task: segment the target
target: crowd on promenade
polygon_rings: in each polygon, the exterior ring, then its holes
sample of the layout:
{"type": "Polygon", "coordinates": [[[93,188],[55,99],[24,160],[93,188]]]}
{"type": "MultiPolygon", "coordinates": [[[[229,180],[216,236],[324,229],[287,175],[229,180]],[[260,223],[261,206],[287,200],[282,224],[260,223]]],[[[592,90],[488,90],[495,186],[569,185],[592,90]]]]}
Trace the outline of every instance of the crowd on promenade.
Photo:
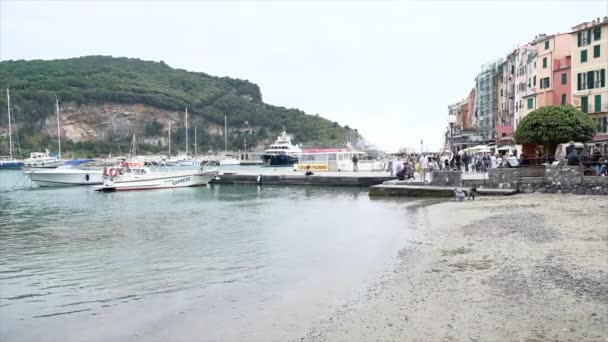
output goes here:
{"type": "MultiPolygon", "coordinates": [[[[523,153],[519,153],[519,157],[509,152],[504,154],[499,153],[481,152],[473,153],[461,152],[456,154],[448,153],[436,154],[430,153],[404,155],[392,160],[389,164],[389,171],[399,179],[403,180],[414,179],[429,181],[432,171],[457,171],[475,173],[485,173],[491,169],[502,168],[525,167],[529,165],[539,157],[533,156],[528,157],[523,153]]],[[[568,165],[578,165],[587,166],[591,165],[591,168],[597,176],[608,176],[608,157],[601,154],[598,149],[594,149],[593,153],[584,159],[580,156],[572,144],[566,148],[566,155],[563,162],[568,165]]]]}

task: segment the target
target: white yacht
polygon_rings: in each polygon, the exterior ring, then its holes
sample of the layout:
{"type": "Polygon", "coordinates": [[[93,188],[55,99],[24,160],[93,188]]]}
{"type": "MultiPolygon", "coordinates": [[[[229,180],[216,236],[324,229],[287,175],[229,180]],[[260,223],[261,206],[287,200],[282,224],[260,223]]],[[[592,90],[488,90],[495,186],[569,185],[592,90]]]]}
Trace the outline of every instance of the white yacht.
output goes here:
{"type": "Polygon", "coordinates": [[[298,162],[298,155],[302,152],[300,146],[291,144],[291,138],[284,130],[278,137],[274,144],[270,145],[264,152],[262,156],[263,159],[266,164],[272,166],[290,166],[298,162]]]}
{"type": "Polygon", "coordinates": [[[78,159],[68,161],[54,169],[35,169],[23,172],[25,175],[30,178],[32,182],[41,187],[77,186],[80,185],[95,185],[102,184],[102,176],[103,172],[100,166],[94,165],[95,160],[87,159],[78,159]]]}
{"type": "Polygon", "coordinates": [[[104,177],[103,184],[95,188],[96,191],[112,192],[116,191],[145,190],[184,187],[203,186],[213,179],[219,172],[215,170],[211,171],[198,170],[192,171],[182,171],[176,172],[172,171],[164,172],[153,171],[149,168],[137,162],[130,162],[126,161],[119,166],[110,168],[104,177]]]}

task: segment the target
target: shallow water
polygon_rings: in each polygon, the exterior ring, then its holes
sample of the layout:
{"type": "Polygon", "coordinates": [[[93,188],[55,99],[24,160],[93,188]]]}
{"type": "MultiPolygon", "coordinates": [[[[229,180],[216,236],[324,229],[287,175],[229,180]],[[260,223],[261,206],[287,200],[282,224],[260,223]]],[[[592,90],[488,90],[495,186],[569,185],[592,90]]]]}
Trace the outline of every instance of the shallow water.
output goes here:
{"type": "MultiPolygon", "coordinates": [[[[365,189],[218,185],[205,187],[122,193],[96,193],[89,187],[0,191],[0,340],[69,340],[228,339],[249,340],[298,338],[316,319],[321,319],[361,291],[392,261],[409,231],[424,219],[424,207],[407,208],[404,202],[370,200],[365,189]]],[[[0,171],[0,188],[6,189],[21,181],[19,171],[0,171]]]]}

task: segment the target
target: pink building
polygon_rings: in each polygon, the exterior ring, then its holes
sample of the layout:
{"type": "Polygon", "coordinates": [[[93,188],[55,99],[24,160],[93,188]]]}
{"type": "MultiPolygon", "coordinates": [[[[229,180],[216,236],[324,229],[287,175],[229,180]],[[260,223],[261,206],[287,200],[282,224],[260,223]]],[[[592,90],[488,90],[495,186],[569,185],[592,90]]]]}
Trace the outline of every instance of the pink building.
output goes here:
{"type": "Polygon", "coordinates": [[[553,105],[560,105],[572,104],[571,99],[571,83],[571,56],[567,56],[562,58],[553,60],[553,105]]]}

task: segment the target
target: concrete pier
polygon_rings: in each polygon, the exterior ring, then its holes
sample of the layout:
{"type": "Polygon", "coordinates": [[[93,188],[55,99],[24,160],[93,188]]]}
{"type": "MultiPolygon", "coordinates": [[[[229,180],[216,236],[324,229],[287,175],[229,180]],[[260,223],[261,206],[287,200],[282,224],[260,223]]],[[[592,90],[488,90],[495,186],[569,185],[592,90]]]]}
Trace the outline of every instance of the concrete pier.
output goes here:
{"type": "MultiPolygon", "coordinates": [[[[384,184],[380,185],[375,185],[370,188],[369,196],[394,196],[417,197],[454,197],[454,187],[463,190],[468,190],[468,188],[461,187],[445,186],[419,185],[391,184],[384,184]]],[[[505,189],[483,188],[478,188],[477,191],[478,195],[483,196],[499,196],[512,195],[518,192],[516,189],[505,189]]]]}
{"type": "Polygon", "coordinates": [[[219,175],[210,183],[215,184],[252,184],[275,185],[298,185],[321,186],[340,186],[363,187],[369,187],[374,185],[381,184],[386,181],[396,178],[385,172],[318,172],[311,176],[306,176],[301,172],[292,171],[291,169],[283,170],[276,170],[259,172],[247,171],[237,171],[233,172],[227,171],[219,175]]]}

